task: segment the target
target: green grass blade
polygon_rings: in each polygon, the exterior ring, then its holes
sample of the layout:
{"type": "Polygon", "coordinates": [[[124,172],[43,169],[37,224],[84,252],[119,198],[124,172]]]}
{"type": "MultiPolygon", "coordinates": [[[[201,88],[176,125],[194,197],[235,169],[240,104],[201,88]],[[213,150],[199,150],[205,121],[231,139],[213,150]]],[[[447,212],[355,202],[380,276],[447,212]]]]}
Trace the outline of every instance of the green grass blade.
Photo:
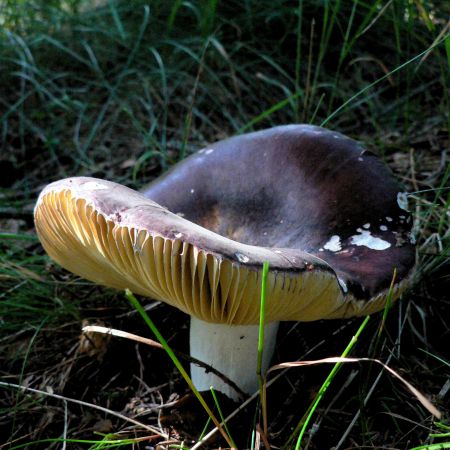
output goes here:
{"type": "Polygon", "coordinates": [[[412,58],[408,60],[394,69],[359,91],[352,96],[339,107],[324,120],[320,125],[324,126],[327,124],[348,105],[367,91],[374,86],[377,85],[395,73],[403,69],[413,62],[418,60],[424,56],[431,51],[431,50],[444,42],[445,38],[444,38],[434,43],[422,52],[416,55],[412,58]]]}
{"type": "MultiPolygon", "coordinates": [[[[343,363],[336,363],[319,390],[319,391],[310,407],[308,409],[305,420],[302,425],[303,418],[300,424],[302,424],[299,436],[298,437],[296,445],[295,450],[300,450],[301,443],[304,435],[311,419],[317,407],[338,371],[343,363]]],[[[351,351],[355,345],[360,335],[366,326],[371,316],[367,316],[341,355],[341,357],[346,357],[351,351]]]]}
{"type": "Polygon", "coordinates": [[[15,446],[9,448],[9,450],[17,450],[30,447],[31,446],[49,443],[58,443],[62,444],[66,443],[83,444],[92,444],[99,448],[113,448],[116,446],[133,445],[137,443],[140,439],[129,439],[103,440],[99,441],[95,440],[81,439],[74,439],[48,438],[50,439],[45,439],[34,441],[29,442],[15,446]]]}
{"type": "Polygon", "coordinates": [[[267,436],[267,430],[268,426],[267,421],[267,416],[266,391],[264,388],[264,379],[261,371],[263,354],[264,342],[265,313],[266,298],[267,280],[269,268],[269,263],[265,261],[263,265],[261,287],[260,311],[258,343],[257,356],[257,365],[256,374],[258,378],[260,398],[262,411],[264,432],[267,436]]]}
{"type": "Polygon", "coordinates": [[[121,20],[117,10],[115,2],[111,0],[108,1],[109,8],[119,35],[123,42],[124,41],[126,40],[126,34],[121,20]]]}
{"type": "Polygon", "coordinates": [[[257,375],[259,379],[261,388],[263,380],[261,372],[263,352],[264,342],[265,311],[266,299],[267,278],[269,269],[269,262],[264,262],[263,266],[261,288],[260,313],[259,327],[258,346],[257,371],[257,375]]]}
{"type": "Polygon", "coordinates": [[[20,234],[12,233],[0,233],[0,239],[22,240],[27,241],[38,242],[39,240],[37,236],[35,235],[20,234]]]}
{"type": "Polygon", "coordinates": [[[390,310],[392,305],[393,291],[394,286],[397,274],[397,270],[395,267],[391,282],[386,298],[386,303],[383,312],[381,323],[377,334],[378,338],[380,338],[380,337],[385,326],[385,325],[389,311],[390,310]]]}
{"type": "Polygon", "coordinates": [[[133,306],[139,313],[149,327],[168,355],[186,382],[189,387],[221,433],[231,448],[233,445],[230,438],[225,431],[205,401],[203,397],[194,385],[189,375],[186,371],[177,357],[174,353],[165,339],[161,334],[142,306],[132,292],[128,289],[126,289],[125,294],[127,298],[133,306]]]}
{"type": "Polygon", "coordinates": [[[429,356],[437,360],[446,366],[450,368],[450,362],[442,358],[431,353],[424,349],[420,348],[418,349],[423,352],[429,356]]]}
{"type": "Polygon", "coordinates": [[[448,68],[450,69],[450,34],[446,36],[445,41],[445,46],[447,57],[448,68]]]}
{"type": "Polygon", "coordinates": [[[270,115],[279,110],[290,104],[294,101],[298,99],[303,93],[301,92],[297,92],[284,99],[267,109],[257,116],[251,120],[245,125],[241,128],[240,128],[236,134],[241,134],[248,130],[258,123],[271,116],[270,115]]]}
{"type": "Polygon", "coordinates": [[[226,422],[225,423],[225,418],[222,411],[217,397],[214,389],[211,385],[210,390],[216,407],[219,414],[219,416],[224,425],[225,430],[229,437],[233,445],[233,448],[237,448],[237,446],[234,441],[231,435],[230,431],[226,422]]]}
{"type": "Polygon", "coordinates": [[[450,442],[448,442],[446,443],[432,444],[411,448],[411,450],[435,450],[450,449],[450,442]]]}
{"type": "Polygon", "coordinates": [[[209,426],[211,422],[211,417],[210,419],[209,415],[205,425],[198,438],[197,441],[201,441],[203,439],[207,432],[209,426]]]}

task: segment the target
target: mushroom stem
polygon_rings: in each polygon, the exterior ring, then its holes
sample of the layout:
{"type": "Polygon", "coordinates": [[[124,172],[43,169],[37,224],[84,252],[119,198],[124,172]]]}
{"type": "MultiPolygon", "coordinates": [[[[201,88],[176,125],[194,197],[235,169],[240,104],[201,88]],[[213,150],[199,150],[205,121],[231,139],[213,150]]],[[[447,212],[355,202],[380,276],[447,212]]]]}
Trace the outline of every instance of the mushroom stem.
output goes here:
{"type": "MultiPolygon", "coordinates": [[[[244,393],[253,394],[258,388],[258,381],[256,373],[259,325],[228,325],[205,322],[192,316],[190,328],[190,350],[191,356],[206,362],[236,383],[244,393]]],[[[239,394],[229,385],[215,374],[207,373],[204,368],[191,363],[191,377],[194,384],[199,391],[209,390],[210,386],[236,401],[239,401],[239,394]]],[[[264,374],[267,370],[274,351],[279,322],[273,322],[265,325],[263,356],[261,370],[264,374]]]]}

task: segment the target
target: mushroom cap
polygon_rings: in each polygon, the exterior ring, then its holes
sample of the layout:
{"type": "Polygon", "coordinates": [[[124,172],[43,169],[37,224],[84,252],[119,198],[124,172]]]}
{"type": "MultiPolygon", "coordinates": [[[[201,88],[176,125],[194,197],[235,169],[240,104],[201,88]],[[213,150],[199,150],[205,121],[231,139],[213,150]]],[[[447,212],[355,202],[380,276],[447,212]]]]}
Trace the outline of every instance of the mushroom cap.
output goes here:
{"type": "Polygon", "coordinates": [[[267,289],[266,321],[290,320],[305,321],[370,314],[383,308],[390,284],[396,271],[393,298],[397,298],[411,277],[415,252],[410,240],[411,221],[402,201],[405,196],[383,163],[354,140],[322,128],[306,125],[289,125],[239,136],[210,145],[178,164],[140,193],[112,182],[82,177],[65,179],[48,185],[41,193],[35,209],[36,228],[44,248],[55,261],[71,271],[95,282],[120,289],[129,288],[134,292],[166,302],[205,321],[232,324],[258,324],[262,265],[266,260],[270,266],[267,289]]]}

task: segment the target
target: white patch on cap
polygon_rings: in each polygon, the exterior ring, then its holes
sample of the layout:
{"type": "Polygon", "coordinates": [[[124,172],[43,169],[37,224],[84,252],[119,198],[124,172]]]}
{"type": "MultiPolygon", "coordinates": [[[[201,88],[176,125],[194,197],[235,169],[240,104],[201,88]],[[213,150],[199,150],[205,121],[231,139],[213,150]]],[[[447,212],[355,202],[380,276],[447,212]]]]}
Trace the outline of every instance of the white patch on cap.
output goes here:
{"type": "Polygon", "coordinates": [[[364,231],[360,230],[361,235],[355,235],[351,237],[351,243],[357,246],[365,246],[371,249],[376,250],[384,250],[390,247],[392,245],[386,241],[371,235],[370,231],[364,231]]]}
{"type": "Polygon", "coordinates": [[[388,229],[388,227],[384,225],[380,225],[380,227],[379,227],[381,231],[387,231],[388,229]]]}
{"type": "Polygon", "coordinates": [[[339,284],[340,285],[342,289],[345,294],[348,293],[348,288],[346,284],[342,279],[338,277],[337,279],[339,284]]]}
{"type": "Polygon", "coordinates": [[[386,215],[386,219],[388,222],[392,222],[393,220],[391,217],[387,216],[386,215]]]}
{"type": "Polygon", "coordinates": [[[214,149],[209,148],[211,149],[206,149],[205,152],[206,154],[210,154],[215,151],[214,150],[214,149]]]}
{"type": "Polygon", "coordinates": [[[329,240],[323,247],[325,249],[335,252],[339,251],[343,248],[341,246],[340,237],[337,235],[333,235],[329,240]]]}
{"type": "Polygon", "coordinates": [[[363,225],[363,228],[368,229],[370,228],[370,223],[367,223],[363,225]]]}
{"type": "Polygon", "coordinates": [[[247,263],[249,261],[249,257],[246,256],[240,253],[236,252],[235,255],[237,258],[239,262],[243,263],[247,263]]]}
{"type": "Polygon", "coordinates": [[[195,190],[194,189],[190,189],[190,193],[193,194],[194,194],[195,190]]]}
{"type": "Polygon", "coordinates": [[[408,194],[405,192],[399,192],[397,195],[397,202],[400,208],[406,211],[410,211],[408,209],[408,194]]]}
{"type": "Polygon", "coordinates": [[[108,186],[105,185],[95,181],[89,181],[91,182],[84,183],[82,186],[83,189],[90,190],[101,190],[108,189],[108,186]]]}
{"type": "Polygon", "coordinates": [[[176,239],[177,238],[178,239],[182,237],[184,235],[180,232],[179,232],[174,235],[176,239]]]}
{"type": "Polygon", "coordinates": [[[362,162],[363,161],[364,161],[362,157],[358,157],[358,159],[357,157],[358,161],[362,162]]]}

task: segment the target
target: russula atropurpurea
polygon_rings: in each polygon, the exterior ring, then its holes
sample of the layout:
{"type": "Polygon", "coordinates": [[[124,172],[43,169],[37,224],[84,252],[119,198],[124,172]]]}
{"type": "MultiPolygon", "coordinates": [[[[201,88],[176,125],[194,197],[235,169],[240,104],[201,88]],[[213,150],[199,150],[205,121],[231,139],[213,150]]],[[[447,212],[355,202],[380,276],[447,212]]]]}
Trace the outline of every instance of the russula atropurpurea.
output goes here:
{"type": "MultiPolygon", "coordinates": [[[[273,351],[279,321],[308,321],[366,315],[382,309],[395,271],[393,298],[397,299],[411,277],[415,259],[414,247],[410,240],[411,218],[404,205],[405,195],[384,164],[355,141],[339,133],[308,125],[288,125],[234,137],[208,146],[178,164],[140,193],[112,182],[82,177],[65,179],[48,185],[41,193],[35,209],[35,223],[40,240],[50,257],[70,271],[98,283],[120,289],[129,288],[134,292],[173,305],[191,316],[190,342],[192,355],[219,370],[249,394],[258,387],[255,374],[262,266],[266,260],[270,266],[267,283],[266,326],[263,369],[267,368],[273,351]]],[[[237,399],[237,393],[221,379],[199,367],[191,365],[192,379],[200,391],[212,386],[232,398],[237,399]]]]}

